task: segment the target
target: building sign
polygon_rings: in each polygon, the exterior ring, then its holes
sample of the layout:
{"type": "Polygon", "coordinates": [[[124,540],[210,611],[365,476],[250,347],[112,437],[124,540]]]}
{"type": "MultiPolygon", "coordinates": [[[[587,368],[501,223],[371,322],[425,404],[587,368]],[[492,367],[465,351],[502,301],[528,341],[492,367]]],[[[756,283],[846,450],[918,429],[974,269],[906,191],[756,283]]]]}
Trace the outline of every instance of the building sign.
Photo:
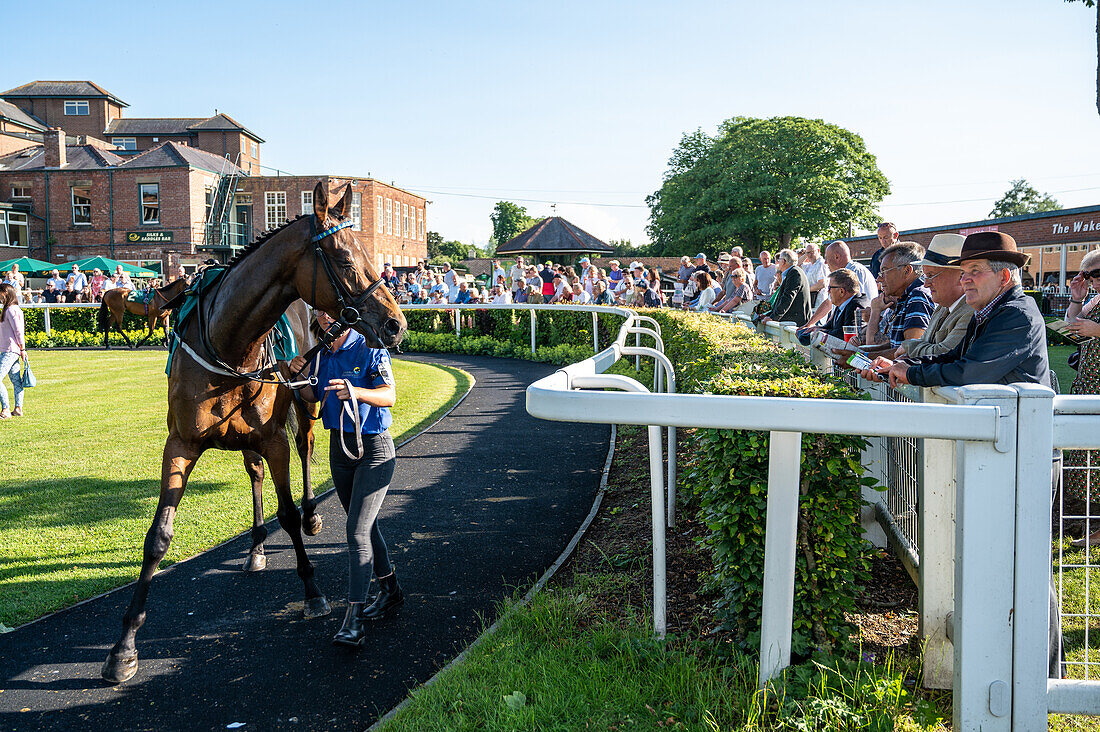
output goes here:
{"type": "Polygon", "coordinates": [[[984,232],[994,232],[998,231],[998,226],[994,225],[993,226],[975,227],[974,228],[960,229],[958,233],[961,235],[966,236],[977,233],[984,232]]]}
{"type": "Polygon", "coordinates": [[[1051,233],[1052,235],[1073,233],[1074,234],[1100,231],[1100,226],[1094,219],[1086,222],[1082,219],[1071,222],[1067,224],[1053,223],[1051,233]]]}
{"type": "Polygon", "coordinates": [[[133,243],[169,243],[173,242],[173,232],[160,230],[162,231],[152,231],[128,232],[126,236],[127,241],[133,243]]]}

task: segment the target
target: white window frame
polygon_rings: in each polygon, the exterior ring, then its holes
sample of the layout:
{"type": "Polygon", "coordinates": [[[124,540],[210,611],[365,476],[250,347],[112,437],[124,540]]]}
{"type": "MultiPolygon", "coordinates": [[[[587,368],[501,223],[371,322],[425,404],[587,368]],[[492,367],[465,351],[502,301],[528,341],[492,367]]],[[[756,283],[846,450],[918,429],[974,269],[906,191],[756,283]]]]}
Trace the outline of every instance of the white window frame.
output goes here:
{"type": "Polygon", "coordinates": [[[143,183],[139,185],[139,209],[141,225],[160,225],[160,219],[159,215],[160,211],[159,183],[143,183]],[[151,206],[146,203],[146,188],[154,188],[156,197],[155,205],[151,206]],[[148,214],[152,211],[152,215],[148,214]]]}
{"type": "Polygon", "coordinates": [[[419,229],[418,227],[419,234],[418,239],[423,240],[425,236],[424,209],[418,209],[419,229]]]}
{"type": "Polygon", "coordinates": [[[268,231],[279,227],[287,220],[286,199],[286,195],[285,191],[267,191],[265,194],[265,227],[268,231]]]}
{"type": "Polygon", "coordinates": [[[91,193],[90,186],[70,186],[71,195],[72,215],[73,225],[84,226],[86,225],[91,226],[91,193]],[[85,197],[86,203],[77,203],[77,190],[87,192],[85,197]],[[81,219],[86,218],[86,220],[78,220],[78,212],[81,212],[81,219]]]}
{"type": "Polygon", "coordinates": [[[376,232],[380,234],[384,233],[384,211],[383,196],[377,194],[376,199],[376,232]]]}
{"type": "Polygon", "coordinates": [[[4,222],[4,217],[0,215],[0,234],[3,234],[4,239],[0,244],[4,246],[24,248],[29,248],[29,224],[27,214],[9,210],[6,214],[6,225],[4,222]],[[23,236],[20,242],[16,243],[12,243],[11,232],[12,228],[21,228],[23,236]]]}
{"type": "Polygon", "coordinates": [[[90,105],[88,100],[65,100],[63,111],[65,116],[86,116],[90,115],[90,105]]]}
{"type": "Polygon", "coordinates": [[[385,235],[392,235],[393,225],[393,203],[392,199],[386,198],[385,201],[385,235]]]}
{"type": "Polygon", "coordinates": [[[30,185],[20,184],[13,184],[11,187],[11,198],[32,198],[32,188],[30,185]]]}
{"type": "Polygon", "coordinates": [[[353,230],[358,231],[362,231],[362,196],[361,192],[353,192],[351,204],[351,218],[353,222],[353,230]]]}
{"type": "Polygon", "coordinates": [[[301,215],[309,215],[313,213],[313,190],[308,191],[302,191],[300,195],[301,199],[301,215]]]}
{"type": "Polygon", "coordinates": [[[112,137],[111,140],[112,144],[125,150],[132,151],[137,151],[136,137],[112,137]]]}
{"type": "Polygon", "coordinates": [[[407,203],[402,203],[402,234],[404,238],[410,238],[409,215],[409,207],[407,203]]]}

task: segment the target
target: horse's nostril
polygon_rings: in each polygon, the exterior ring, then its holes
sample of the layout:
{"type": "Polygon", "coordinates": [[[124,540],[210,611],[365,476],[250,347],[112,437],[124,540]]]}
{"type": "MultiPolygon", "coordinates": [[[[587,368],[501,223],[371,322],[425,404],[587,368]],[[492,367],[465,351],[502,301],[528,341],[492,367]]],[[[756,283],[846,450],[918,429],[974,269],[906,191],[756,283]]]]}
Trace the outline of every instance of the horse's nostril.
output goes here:
{"type": "Polygon", "coordinates": [[[396,335],[400,332],[402,327],[399,321],[395,319],[391,318],[386,321],[385,328],[388,334],[392,335],[396,335]]]}

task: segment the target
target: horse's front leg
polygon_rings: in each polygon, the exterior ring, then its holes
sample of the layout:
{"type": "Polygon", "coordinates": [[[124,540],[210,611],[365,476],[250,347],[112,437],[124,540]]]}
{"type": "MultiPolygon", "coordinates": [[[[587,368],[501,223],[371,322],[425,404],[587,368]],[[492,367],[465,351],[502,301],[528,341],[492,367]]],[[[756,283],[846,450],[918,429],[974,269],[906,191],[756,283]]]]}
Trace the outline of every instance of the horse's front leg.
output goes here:
{"type": "Polygon", "coordinates": [[[304,547],[301,516],[291,494],[289,475],[289,464],[290,450],[285,429],[281,428],[263,445],[263,452],[278,498],[278,519],[281,526],[292,540],[297,560],[297,573],[304,583],[305,595],[305,605],[304,614],[306,618],[322,617],[330,613],[331,609],[326,599],[317,587],[314,578],[314,568],[309,560],[304,547]]]}
{"type": "Polygon", "coordinates": [[[244,571],[256,571],[263,570],[266,566],[266,558],[263,545],[268,533],[264,524],[262,493],[262,486],[264,474],[263,462],[261,456],[254,451],[244,450],[243,455],[245,469],[251,480],[253,501],[253,526],[251,530],[252,546],[244,565],[244,571]]]}
{"type": "Polygon", "coordinates": [[[123,329],[122,322],[118,322],[114,324],[118,331],[122,336],[129,347],[132,349],[136,347],[134,343],[129,338],[123,329]]]}
{"type": "Polygon", "coordinates": [[[139,347],[145,344],[152,337],[154,330],[155,322],[155,318],[152,318],[147,321],[147,325],[148,331],[145,337],[141,341],[137,343],[135,347],[139,347]]]}
{"type": "Polygon", "coordinates": [[[184,492],[188,478],[200,453],[176,436],[171,434],[164,448],[162,463],[162,483],[159,501],[152,524],[145,538],[142,566],[132,599],[123,617],[123,634],[108,655],[101,671],[102,678],[111,683],[120,683],[129,679],[136,673],[138,662],[135,640],[137,631],[145,621],[145,607],[151,580],[160,562],[168,551],[173,534],[174,516],[184,492]]]}
{"type": "Polygon", "coordinates": [[[312,413],[311,406],[296,398],[292,402],[292,408],[296,410],[297,422],[297,429],[295,435],[296,448],[301,462],[303,482],[303,493],[301,505],[305,534],[312,536],[317,535],[322,528],[323,524],[322,518],[316,511],[317,502],[314,495],[311,478],[311,464],[315,442],[313,426],[316,415],[312,413]]]}

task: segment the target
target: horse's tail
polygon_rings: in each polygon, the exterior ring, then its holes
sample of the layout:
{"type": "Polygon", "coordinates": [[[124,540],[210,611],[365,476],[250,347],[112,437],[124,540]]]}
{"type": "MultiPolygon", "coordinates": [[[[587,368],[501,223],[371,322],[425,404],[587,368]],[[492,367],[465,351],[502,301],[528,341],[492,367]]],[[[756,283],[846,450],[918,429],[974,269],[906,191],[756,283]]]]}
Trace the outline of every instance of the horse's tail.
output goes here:
{"type": "Polygon", "coordinates": [[[106,298],[103,298],[97,314],[97,319],[98,331],[105,332],[109,329],[110,312],[107,303],[106,298]]]}

